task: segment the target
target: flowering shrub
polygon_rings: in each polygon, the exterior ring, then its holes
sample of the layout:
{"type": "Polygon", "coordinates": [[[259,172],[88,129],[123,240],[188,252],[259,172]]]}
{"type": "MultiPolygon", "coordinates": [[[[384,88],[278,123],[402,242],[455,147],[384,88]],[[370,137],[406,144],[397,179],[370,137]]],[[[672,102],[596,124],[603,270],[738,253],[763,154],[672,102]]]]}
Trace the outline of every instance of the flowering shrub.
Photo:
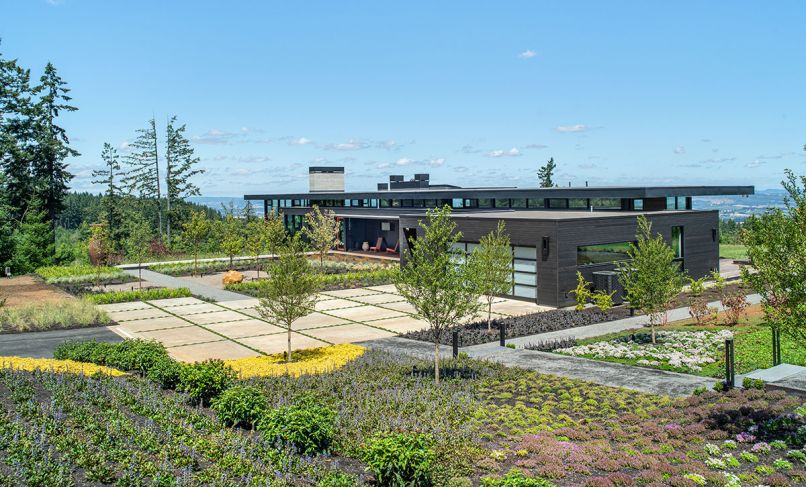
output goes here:
{"type": "Polygon", "coordinates": [[[719,331],[657,331],[657,345],[640,338],[645,334],[632,335],[635,339],[616,339],[554,350],[558,353],[598,359],[616,358],[630,360],[639,365],[656,366],[663,366],[684,371],[700,371],[703,365],[718,361],[720,350],[724,349],[725,339],[732,336],[731,331],[721,330],[719,331]]]}
{"type": "Polygon", "coordinates": [[[241,378],[246,378],[283,375],[298,376],[304,374],[311,374],[328,372],[339,368],[359,357],[365,352],[365,348],[357,345],[348,344],[302,350],[294,353],[294,362],[286,363],[284,353],[230,360],[226,360],[225,364],[235,370],[241,378]]]}
{"type": "Polygon", "coordinates": [[[31,358],[12,356],[0,356],[0,368],[5,369],[32,371],[36,370],[62,373],[85,374],[83,375],[103,374],[113,376],[120,376],[125,375],[125,373],[112,368],[79,362],[71,360],[46,359],[42,358],[31,358]]]}

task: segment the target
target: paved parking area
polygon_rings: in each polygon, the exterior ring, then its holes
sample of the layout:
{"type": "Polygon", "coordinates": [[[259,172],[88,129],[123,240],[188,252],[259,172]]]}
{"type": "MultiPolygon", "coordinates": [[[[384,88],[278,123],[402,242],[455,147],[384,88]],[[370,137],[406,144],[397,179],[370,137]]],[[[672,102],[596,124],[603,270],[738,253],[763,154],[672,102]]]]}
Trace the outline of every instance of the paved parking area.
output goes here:
{"type": "MultiPolygon", "coordinates": [[[[119,324],[111,329],[121,336],[127,338],[155,339],[163,343],[175,359],[190,362],[213,358],[230,359],[283,352],[286,348],[287,339],[284,328],[274,325],[263,319],[257,309],[258,299],[247,297],[215,303],[208,303],[195,298],[182,298],[107,305],[100,305],[119,324]]],[[[428,327],[426,323],[413,317],[413,308],[397,292],[393,285],[323,292],[313,314],[297,320],[292,327],[292,348],[301,349],[386,338],[428,327]]],[[[533,304],[499,297],[493,305],[494,317],[532,313],[549,309],[533,304]]]]}

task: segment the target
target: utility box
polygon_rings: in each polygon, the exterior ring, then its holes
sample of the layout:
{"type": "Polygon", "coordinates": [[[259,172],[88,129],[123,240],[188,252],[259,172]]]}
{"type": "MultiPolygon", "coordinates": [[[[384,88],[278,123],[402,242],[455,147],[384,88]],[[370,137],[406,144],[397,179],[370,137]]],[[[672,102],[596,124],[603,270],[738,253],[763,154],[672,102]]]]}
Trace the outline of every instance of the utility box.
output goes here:
{"type": "Polygon", "coordinates": [[[613,295],[613,300],[614,304],[619,304],[623,303],[624,297],[623,299],[624,290],[619,281],[619,272],[615,271],[596,271],[592,273],[594,291],[602,291],[609,294],[615,292],[613,295]]]}

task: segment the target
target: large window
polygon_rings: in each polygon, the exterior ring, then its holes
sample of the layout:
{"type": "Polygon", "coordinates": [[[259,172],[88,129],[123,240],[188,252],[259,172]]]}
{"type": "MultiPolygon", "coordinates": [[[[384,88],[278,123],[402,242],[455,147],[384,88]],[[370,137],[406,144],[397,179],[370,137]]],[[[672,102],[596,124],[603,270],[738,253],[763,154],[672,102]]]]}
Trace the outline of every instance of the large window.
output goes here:
{"type": "MultiPolygon", "coordinates": [[[[537,256],[536,247],[512,246],[512,288],[507,294],[511,296],[526,298],[536,299],[537,295],[537,283],[536,279],[537,269],[537,256]]],[[[469,242],[458,242],[453,245],[453,249],[457,252],[456,259],[461,262],[480,244],[469,242]]]]}
{"type": "Polygon", "coordinates": [[[595,209],[621,209],[621,198],[592,198],[590,201],[590,205],[595,209]]]}
{"type": "Polygon", "coordinates": [[[579,266],[603,264],[607,264],[625,260],[629,260],[629,256],[627,252],[630,246],[631,242],[616,242],[615,243],[579,246],[577,249],[577,265],[579,266]]]}
{"type": "Polygon", "coordinates": [[[672,248],[674,252],[676,259],[684,259],[684,231],[682,226],[673,226],[671,229],[672,248]]]}

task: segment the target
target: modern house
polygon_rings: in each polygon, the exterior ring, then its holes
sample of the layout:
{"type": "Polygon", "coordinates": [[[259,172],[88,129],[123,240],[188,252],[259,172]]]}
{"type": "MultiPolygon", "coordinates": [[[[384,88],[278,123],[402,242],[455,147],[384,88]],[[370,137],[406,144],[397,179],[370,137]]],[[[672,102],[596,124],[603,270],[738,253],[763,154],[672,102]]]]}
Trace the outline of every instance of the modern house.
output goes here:
{"type": "Polygon", "coordinates": [[[613,285],[612,273],[617,262],[626,258],[625,249],[635,239],[638,215],[645,215],[653,225],[653,232],[661,233],[675,250],[682,269],[695,279],[719,268],[719,238],[718,211],[698,211],[692,209],[692,198],[702,196],[754,194],[754,186],[587,187],[543,188],[491,187],[475,188],[431,184],[429,174],[418,174],[408,181],[401,176],[390,176],[389,183],[380,183],[375,191],[345,192],[343,186],[342,168],[319,168],[311,168],[312,180],[328,174],[328,191],[319,190],[306,193],[244,195],[247,200],[262,201],[266,214],[274,210],[283,213],[288,230],[293,232],[302,228],[305,215],[313,205],[330,209],[343,221],[341,238],[347,250],[359,250],[371,247],[383,252],[388,249],[405,255],[405,251],[422,232],[418,224],[428,208],[447,205],[453,209],[452,216],[462,234],[461,249],[469,252],[477,245],[481,237],[495,228],[499,219],[504,221],[512,243],[513,286],[511,296],[554,307],[570,305],[574,300],[567,292],[574,288],[577,270],[601,288],[613,285]]]}

